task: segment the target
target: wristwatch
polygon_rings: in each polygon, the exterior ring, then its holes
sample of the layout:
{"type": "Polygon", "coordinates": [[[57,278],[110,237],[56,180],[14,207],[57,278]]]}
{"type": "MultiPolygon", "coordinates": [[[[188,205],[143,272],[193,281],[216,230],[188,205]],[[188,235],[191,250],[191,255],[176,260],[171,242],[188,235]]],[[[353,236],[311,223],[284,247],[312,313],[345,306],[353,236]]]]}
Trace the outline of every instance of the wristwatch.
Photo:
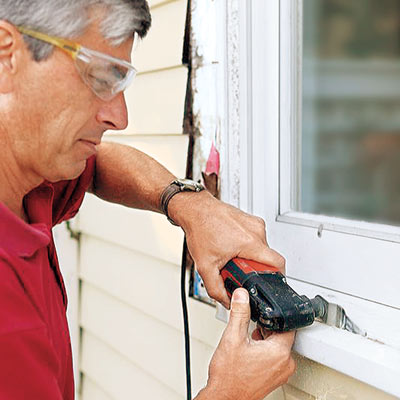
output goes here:
{"type": "Polygon", "coordinates": [[[176,179],[169,184],[163,191],[160,197],[161,208],[163,212],[167,218],[172,224],[177,226],[177,224],[169,217],[168,212],[168,204],[172,197],[178,193],[186,191],[199,192],[205,189],[203,185],[199,183],[189,179],[176,179]]]}

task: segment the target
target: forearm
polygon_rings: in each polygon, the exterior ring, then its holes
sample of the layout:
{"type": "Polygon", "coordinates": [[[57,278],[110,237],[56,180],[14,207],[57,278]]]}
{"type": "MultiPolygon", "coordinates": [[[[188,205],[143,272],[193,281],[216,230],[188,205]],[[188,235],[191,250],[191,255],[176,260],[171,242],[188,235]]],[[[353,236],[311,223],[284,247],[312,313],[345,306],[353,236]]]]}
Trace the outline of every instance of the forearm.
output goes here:
{"type": "Polygon", "coordinates": [[[91,189],[91,191],[99,197],[108,201],[118,203],[130,207],[161,212],[160,207],[160,195],[164,188],[175,178],[173,174],[151,157],[138,150],[131,147],[113,143],[102,143],[99,147],[96,159],[96,171],[91,189]]]}
{"type": "MultiPolygon", "coordinates": [[[[146,154],[134,148],[114,143],[104,143],[100,144],[96,160],[96,171],[90,191],[102,199],[130,207],[160,212],[160,197],[162,192],[176,177],[158,162],[146,154]]],[[[186,220],[199,220],[199,214],[216,201],[206,190],[200,193],[184,192],[175,195],[171,200],[168,207],[170,217],[184,228],[186,220]]]]}
{"type": "MultiPolygon", "coordinates": [[[[185,231],[189,251],[205,284],[208,294],[228,308],[230,301],[226,293],[223,281],[219,273],[221,268],[232,258],[240,257],[249,259],[277,267],[284,272],[284,259],[276,252],[268,248],[266,240],[265,224],[262,219],[249,215],[237,209],[214,198],[207,190],[197,192],[189,192],[185,191],[178,193],[171,198],[168,204],[168,216],[185,231]]],[[[161,194],[165,189],[176,177],[155,160],[143,153],[133,148],[117,144],[105,143],[100,145],[96,161],[96,171],[90,191],[105,200],[121,204],[130,207],[162,212],[160,206],[161,194]]]]}

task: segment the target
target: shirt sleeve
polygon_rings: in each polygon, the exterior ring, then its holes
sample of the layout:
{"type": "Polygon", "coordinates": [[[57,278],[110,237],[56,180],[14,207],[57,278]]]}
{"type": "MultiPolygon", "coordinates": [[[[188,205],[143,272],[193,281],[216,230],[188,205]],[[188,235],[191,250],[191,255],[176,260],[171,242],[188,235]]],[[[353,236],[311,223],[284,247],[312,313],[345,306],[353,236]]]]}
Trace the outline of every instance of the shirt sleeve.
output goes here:
{"type": "Polygon", "coordinates": [[[95,156],[93,156],[87,160],[87,164],[84,171],[78,178],[71,180],[61,181],[53,184],[54,191],[53,208],[53,226],[74,217],[80,208],[86,192],[92,182],[95,171],[95,156]]]}
{"type": "Polygon", "coordinates": [[[54,400],[62,400],[62,396],[57,379],[58,364],[57,357],[48,338],[46,327],[39,315],[38,311],[25,293],[21,283],[9,264],[0,257],[0,387],[0,399],[24,400],[29,399],[54,400]]]}

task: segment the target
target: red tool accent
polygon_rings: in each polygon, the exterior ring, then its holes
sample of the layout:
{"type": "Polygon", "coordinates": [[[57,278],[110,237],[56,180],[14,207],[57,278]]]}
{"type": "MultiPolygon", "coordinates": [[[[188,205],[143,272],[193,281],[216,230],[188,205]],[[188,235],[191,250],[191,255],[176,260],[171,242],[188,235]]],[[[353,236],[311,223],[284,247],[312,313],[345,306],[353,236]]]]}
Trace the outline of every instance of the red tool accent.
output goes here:
{"type": "Polygon", "coordinates": [[[244,273],[257,272],[280,272],[280,270],[276,267],[261,263],[251,260],[240,258],[234,258],[233,261],[237,265],[242,269],[244,273]]]}
{"type": "MultiPolygon", "coordinates": [[[[262,273],[269,273],[280,272],[278,268],[276,267],[264,264],[251,260],[240,258],[235,258],[230,260],[220,272],[224,282],[229,278],[232,281],[236,283],[239,287],[243,287],[243,283],[248,277],[262,273]]],[[[228,296],[231,297],[231,293],[228,289],[228,296]]]]}

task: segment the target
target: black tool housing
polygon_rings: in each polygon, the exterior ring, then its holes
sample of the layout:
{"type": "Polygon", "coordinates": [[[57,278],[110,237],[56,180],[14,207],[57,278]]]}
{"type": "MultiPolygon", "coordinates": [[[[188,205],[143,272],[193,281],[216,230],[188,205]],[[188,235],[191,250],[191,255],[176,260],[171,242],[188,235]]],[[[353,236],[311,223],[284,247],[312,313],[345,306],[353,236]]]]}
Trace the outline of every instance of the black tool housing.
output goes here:
{"type": "Polygon", "coordinates": [[[245,274],[232,266],[233,262],[229,272],[233,274],[225,278],[225,286],[230,295],[237,287],[243,287],[248,290],[250,297],[251,315],[251,319],[259,324],[266,329],[272,331],[289,331],[310,325],[314,322],[315,314],[311,301],[307,296],[300,296],[287,284],[286,279],[280,272],[253,272],[245,274]]]}

